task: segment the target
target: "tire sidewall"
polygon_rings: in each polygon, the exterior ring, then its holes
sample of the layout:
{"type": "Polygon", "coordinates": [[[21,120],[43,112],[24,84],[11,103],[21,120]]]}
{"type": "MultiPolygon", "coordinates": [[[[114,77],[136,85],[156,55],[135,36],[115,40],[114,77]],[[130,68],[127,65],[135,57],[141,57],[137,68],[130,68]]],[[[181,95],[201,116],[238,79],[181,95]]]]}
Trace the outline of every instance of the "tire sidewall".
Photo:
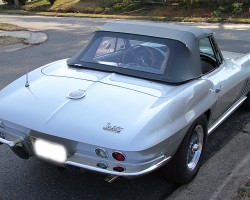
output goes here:
{"type": "Polygon", "coordinates": [[[195,120],[186,133],[177,151],[169,163],[165,165],[162,169],[163,169],[163,173],[166,179],[172,182],[179,184],[186,184],[193,180],[198,172],[201,165],[203,159],[206,146],[207,136],[207,117],[204,115],[201,116],[195,120]],[[195,128],[199,125],[201,125],[203,129],[203,145],[200,157],[195,167],[191,170],[188,167],[188,153],[190,146],[190,141],[194,132],[195,128]]]}
{"type": "Polygon", "coordinates": [[[207,119],[204,115],[199,118],[192,124],[183,140],[183,143],[185,140],[185,144],[186,153],[183,158],[185,165],[183,162],[183,170],[184,170],[186,175],[186,179],[191,181],[196,175],[198,172],[202,162],[204,155],[206,145],[207,137],[207,119]],[[203,144],[201,154],[199,160],[194,169],[190,170],[188,167],[187,155],[188,153],[190,141],[194,132],[195,128],[199,125],[201,125],[203,129],[203,144]]]}

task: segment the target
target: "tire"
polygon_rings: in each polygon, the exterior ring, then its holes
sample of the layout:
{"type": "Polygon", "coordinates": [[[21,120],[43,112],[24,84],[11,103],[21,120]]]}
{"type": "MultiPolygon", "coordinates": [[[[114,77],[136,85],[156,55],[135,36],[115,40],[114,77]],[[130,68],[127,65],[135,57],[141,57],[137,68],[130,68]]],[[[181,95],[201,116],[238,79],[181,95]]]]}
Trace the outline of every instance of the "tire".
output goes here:
{"type": "Polygon", "coordinates": [[[205,115],[200,116],[191,126],[187,132],[178,149],[171,161],[166,165],[162,168],[163,172],[165,178],[170,181],[179,184],[184,184],[188,183],[194,179],[199,170],[204,155],[207,133],[207,119],[205,115]]]}

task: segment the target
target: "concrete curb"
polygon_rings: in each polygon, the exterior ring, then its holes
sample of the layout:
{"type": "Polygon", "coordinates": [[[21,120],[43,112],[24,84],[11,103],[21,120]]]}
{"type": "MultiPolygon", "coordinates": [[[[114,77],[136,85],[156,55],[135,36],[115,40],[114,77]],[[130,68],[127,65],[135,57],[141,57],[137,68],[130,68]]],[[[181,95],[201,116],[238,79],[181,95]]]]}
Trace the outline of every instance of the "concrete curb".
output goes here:
{"type": "Polygon", "coordinates": [[[30,33],[30,37],[28,37],[25,41],[25,43],[32,45],[37,45],[42,43],[46,41],[48,38],[46,34],[41,32],[28,32],[30,33]]]}
{"type": "Polygon", "coordinates": [[[0,48],[0,54],[2,53],[6,53],[19,50],[25,48],[29,47],[30,46],[32,45],[20,43],[15,43],[17,44],[2,46],[0,48]]]}
{"type": "Polygon", "coordinates": [[[190,183],[186,185],[182,186],[178,189],[171,195],[166,200],[190,200],[188,199],[197,200],[224,200],[235,199],[237,195],[237,191],[239,187],[243,186],[246,181],[250,180],[250,141],[250,124],[248,124],[243,131],[237,134],[234,138],[217,153],[202,166],[196,178],[190,183]]]}
{"type": "Polygon", "coordinates": [[[4,46],[0,46],[0,53],[3,53],[15,51],[21,49],[28,47],[32,45],[36,45],[40,44],[44,42],[48,39],[48,37],[45,33],[33,31],[28,31],[0,31],[0,36],[7,36],[16,37],[25,38],[24,42],[11,45],[4,46]]]}

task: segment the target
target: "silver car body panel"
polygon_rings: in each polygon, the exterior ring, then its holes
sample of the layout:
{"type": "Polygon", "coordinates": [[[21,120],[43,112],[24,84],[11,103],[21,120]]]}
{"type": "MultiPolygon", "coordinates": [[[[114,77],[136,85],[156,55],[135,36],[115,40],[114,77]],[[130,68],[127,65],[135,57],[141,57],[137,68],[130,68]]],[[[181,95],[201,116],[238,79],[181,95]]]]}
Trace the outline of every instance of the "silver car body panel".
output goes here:
{"type": "Polygon", "coordinates": [[[250,54],[244,55],[227,52],[223,52],[225,60],[219,67],[209,73],[182,84],[172,84],[164,83],[112,73],[86,69],[68,67],[65,59],[41,67],[29,73],[29,87],[25,75],[0,91],[0,142],[6,144],[12,148],[17,146],[24,148],[30,156],[35,153],[33,147],[36,140],[41,139],[63,145],[67,151],[67,158],[65,162],[58,164],[64,166],[71,165],[103,173],[129,177],[142,175],[158,168],[170,160],[174,155],[187,131],[194,121],[204,114],[208,116],[208,135],[237,108],[243,103],[250,88],[250,54]],[[126,161],[117,161],[112,156],[112,152],[122,152],[126,157],[126,161]],[[107,158],[100,158],[95,151],[98,147],[107,151],[107,158]],[[124,166],[125,172],[117,172],[112,169],[117,166],[124,166]],[[98,167],[98,163],[105,163],[106,169],[98,167]],[[80,98],[71,98],[73,94],[79,94],[80,90],[80,98]]]}

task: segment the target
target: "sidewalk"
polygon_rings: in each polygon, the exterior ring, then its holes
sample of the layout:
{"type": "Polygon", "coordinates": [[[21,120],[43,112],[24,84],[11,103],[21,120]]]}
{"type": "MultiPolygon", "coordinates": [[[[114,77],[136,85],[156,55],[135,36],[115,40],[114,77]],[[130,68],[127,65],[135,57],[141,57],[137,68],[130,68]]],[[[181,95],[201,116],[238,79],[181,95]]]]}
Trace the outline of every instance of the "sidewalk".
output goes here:
{"type": "Polygon", "coordinates": [[[242,132],[238,133],[233,139],[211,158],[202,166],[196,178],[190,183],[181,187],[175,191],[172,195],[167,198],[167,200],[209,200],[234,200],[237,196],[237,192],[240,187],[244,186],[247,181],[250,180],[250,122],[242,132]]]}
{"type": "Polygon", "coordinates": [[[46,41],[48,38],[46,34],[41,32],[27,31],[0,31],[0,36],[9,36],[16,37],[25,38],[24,42],[22,43],[18,43],[11,45],[4,46],[0,46],[0,54],[3,53],[15,51],[20,49],[28,47],[32,45],[37,45],[42,43],[46,41]]]}

